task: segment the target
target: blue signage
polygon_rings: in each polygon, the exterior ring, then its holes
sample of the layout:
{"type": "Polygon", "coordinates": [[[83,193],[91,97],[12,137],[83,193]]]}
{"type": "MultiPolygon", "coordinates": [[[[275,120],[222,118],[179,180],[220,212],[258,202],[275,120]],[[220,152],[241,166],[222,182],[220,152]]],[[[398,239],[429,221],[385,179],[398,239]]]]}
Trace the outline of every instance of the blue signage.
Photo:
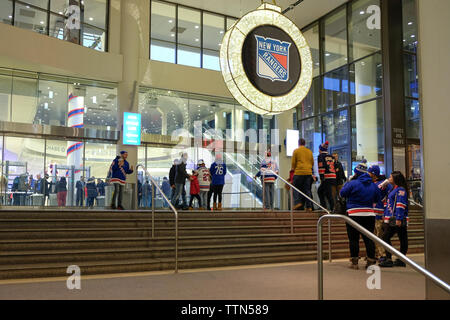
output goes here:
{"type": "Polygon", "coordinates": [[[123,129],[123,145],[141,145],[141,114],[124,112],[123,129]]]}

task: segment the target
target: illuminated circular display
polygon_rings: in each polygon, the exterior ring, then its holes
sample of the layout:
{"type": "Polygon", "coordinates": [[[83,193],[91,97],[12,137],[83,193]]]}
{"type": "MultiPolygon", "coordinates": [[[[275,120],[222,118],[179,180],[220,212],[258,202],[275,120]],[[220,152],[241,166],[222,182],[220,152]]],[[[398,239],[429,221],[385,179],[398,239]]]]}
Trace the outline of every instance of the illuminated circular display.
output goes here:
{"type": "Polygon", "coordinates": [[[268,4],[263,4],[258,9],[247,14],[240,19],[225,33],[220,50],[220,59],[222,74],[226,84],[231,93],[239,103],[249,110],[256,113],[266,115],[277,114],[297,106],[305,97],[310,89],[312,78],[312,62],[310,50],[305,39],[295,24],[281,13],[281,8],[268,4]]]}

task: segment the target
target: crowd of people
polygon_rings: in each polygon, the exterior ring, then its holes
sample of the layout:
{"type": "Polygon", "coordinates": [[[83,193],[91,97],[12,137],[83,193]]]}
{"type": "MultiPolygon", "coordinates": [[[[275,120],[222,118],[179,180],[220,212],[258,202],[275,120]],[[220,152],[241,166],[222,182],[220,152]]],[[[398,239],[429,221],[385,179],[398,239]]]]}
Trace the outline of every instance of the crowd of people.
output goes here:
{"type": "MultiPolygon", "coordinates": [[[[328,151],[329,145],[328,141],[320,145],[317,160],[320,182],[318,193],[321,207],[333,211],[336,201],[345,202],[345,214],[369,231],[375,234],[389,244],[391,244],[391,239],[396,233],[400,240],[400,252],[406,255],[408,248],[407,226],[409,222],[408,213],[408,189],[405,176],[399,171],[392,172],[388,179],[381,173],[378,165],[374,165],[368,168],[366,158],[354,168],[354,174],[348,181],[337,154],[330,155],[328,151]]],[[[295,207],[296,210],[313,211],[311,186],[317,179],[314,174],[314,158],[311,150],[306,147],[305,139],[299,139],[299,147],[293,152],[291,170],[289,179],[292,183],[301,193],[293,191],[295,207]]],[[[406,266],[404,262],[399,259],[392,261],[391,253],[373,241],[347,223],[347,233],[349,241],[350,257],[350,268],[358,270],[360,236],[362,236],[366,250],[366,268],[378,262],[380,267],[406,266]]]]}

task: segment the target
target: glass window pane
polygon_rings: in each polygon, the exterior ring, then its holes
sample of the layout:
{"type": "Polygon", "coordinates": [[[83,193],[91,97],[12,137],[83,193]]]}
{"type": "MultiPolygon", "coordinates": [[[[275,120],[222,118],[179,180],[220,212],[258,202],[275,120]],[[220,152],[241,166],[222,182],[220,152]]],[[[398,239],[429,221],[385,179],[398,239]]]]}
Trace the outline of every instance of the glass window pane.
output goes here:
{"type": "Polygon", "coordinates": [[[0,120],[3,121],[9,121],[10,119],[11,102],[12,84],[12,76],[4,75],[0,75],[0,120]]]}
{"type": "Polygon", "coordinates": [[[404,56],[404,69],[405,91],[405,96],[417,98],[419,97],[418,78],[418,72],[417,68],[416,55],[406,54],[404,56]]]}
{"type": "Polygon", "coordinates": [[[315,115],[319,113],[320,100],[321,88],[320,77],[318,77],[313,80],[309,93],[301,103],[300,103],[299,107],[300,109],[299,113],[302,119],[315,115]]]}
{"type": "Polygon", "coordinates": [[[175,5],[164,3],[157,1],[151,1],[151,59],[171,63],[175,63],[175,34],[176,30],[175,13],[176,8],[175,5]]]}
{"type": "Polygon", "coordinates": [[[46,9],[48,8],[48,0],[23,0],[21,1],[41,8],[46,9]]]}
{"type": "Polygon", "coordinates": [[[178,9],[178,44],[177,63],[190,66],[200,67],[200,36],[201,32],[200,19],[200,11],[179,6],[178,9]]]}
{"type": "Polygon", "coordinates": [[[8,1],[1,1],[0,4],[0,22],[7,24],[11,24],[12,22],[12,18],[13,10],[12,1],[10,0],[6,0],[8,1]]]}
{"type": "Polygon", "coordinates": [[[142,129],[143,133],[167,135],[171,135],[174,130],[185,128],[183,129],[188,129],[188,100],[185,96],[175,92],[150,88],[141,88],[139,96],[139,111],[142,115],[142,129]]]}
{"type": "Polygon", "coordinates": [[[378,99],[372,101],[351,107],[352,152],[352,174],[354,168],[359,164],[362,159],[367,159],[369,166],[376,164],[380,166],[382,173],[384,173],[384,124],[382,100],[378,99]]]}
{"type": "Polygon", "coordinates": [[[78,188],[78,193],[76,188],[77,181],[80,181],[82,176],[86,176],[86,170],[83,165],[84,143],[80,141],[52,140],[47,140],[46,145],[46,160],[45,169],[50,181],[52,185],[49,197],[47,201],[47,206],[81,206],[85,200],[84,189],[78,188]],[[65,185],[67,190],[66,197],[61,196],[58,202],[58,193],[61,193],[61,184],[58,188],[58,182],[61,182],[61,177],[64,177],[66,181],[65,185]],[[77,204],[77,192],[79,201],[77,204]]]}
{"type": "Polygon", "coordinates": [[[344,8],[333,15],[326,18],[324,24],[324,36],[325,34],[324,51],[325,71],[332,70],[343,65],[347,63],[347,39],[346,16],[346,12],[344,8]]]}
{"type": "Polygon", "coordinates": [[[313,60],[313,76],[316,76],[320,74],[320,64],[319,43],[319,26],[320,25],[316,24],[315,25],[308,29],[307,31],[303,32],[303,34],[306,40],[310,47],[311,53],[313,60]]]}
{"type": "Polygon", "coordinates": [[[348,105],[349,101],[349,88],[348,73],[348,69],[349,68],[345,67],[328,73],[323,76],[323,87],[325,96],[325,100],[322,106],[322,112],[326,112],[335,109],[343,107],[348,105]]]}
{"type": "Polygon", "coordinates": [[[32,7],[20,4],[21,3],[16,3],[15,12],[15,26],[25,29],[31,30],[43,34],[47,34],[47,12],[42,10],[36,9],[32,7]]]}
{"type": "Polygon", "coordinates": [[[207,13],[203,13],[203,46],[204,50],[203,55],[203,68],[211,69],[220,71],[219,55],[222,40],[224,33],[224,25],[225,21],[223,16],[216,15],[207,13]]]}
{"type": "Polygon", "coordinates": [[[109,167],[116,155],[116,145],[108,143],[94,142],[87,141],[85,144],[85,154],[84,163],[86,184],[89,184],[86,199],[83,204],[83,206],[103,207],[110,206],[110,201],[112,198],[112,188],[107,184],[106,177],[109,167]]]}
{"type": "Polygon", "coordinates": [[[64,40],[65,23],[66,21],[65,17],[53,14],[50,15],[49,36],[57,38],[61,40],[64,40]]]}
{"type": "Polygon", "coordinates": [[[355,60],[368,55],[381,49],[381,30],[374,27],[372,27],[375,13],[373,10],[367,10],[372,6],[376,6],[380,8],[379,0],[361,0],[352,2],[351,8],[352,14],[351,12],[349,35],[349,44],[352,57],[355,60]],[[371,29],[367,27],[371,25],[371,29]]]}
{"type": "Polygon", "coordinates": [[[350,70],[350,76],[351,82],[350,82],[351,104],[356,103],[377,97],[382,95],[382,73],[381,54],[376,54],[352,64],[350,70]]]}
{"type": "Polygon", "coordinates": [[[220,51],[219,51],[204,49],[203,52],[203,68],[208,69],[219,71],[221,70],[220,67],[220,62],[219,58],[220,54],[220,51]]]}
{"type": "Polygon", "coordinates": [[[67,14],[67,12],[66,12],[69,6],[70,5],[79,5],[79,1],[77,0],[51,0],[50,5],[51,5],[50,10],[55,13],[57,13],[63,15],[67,14]]]}
{"type": "MultiPolygon", "coordinates": [[[[322,142],[321,125],[320,117],[314,117],[300,122],[300,137],[306,140],[306,147],[310,149],[313,154],[315,160],[319,153],[319,146],[322,142]]],[[[317,161],[314,161],[314,172],[318,175],[317,161]]]]}
{"type": "Polygon", "coordinates": [[[95,128],[105,130],[115,130],[117,127],[117,88],[109,88],[90,85],[92,86],[83,86],[80,88],[84,98],[85,111],[84,118],[84,127],[91,128],[95,128]]]}
{"type": "Polygon", "coordinates": [[[330,145],[329,151],[332,155],[332,153],[338,153],[340,161],[343,165],[344,171],[348,177],[348,169],[349,167],[348,162],[350,157],[349,138],[349,129],[348,112],[346,108],[337,112],[325,115],[322,117],[323,133],[323,140],[329,141],[330,145]]]}
{"type": "Polygon", "coordinates": [[[419,102],[418,100],[406,99],[406,126],[407,138],[414,139],[420,139],[420,107],[419,102]]]}
{"type": "Polygon", "coordinates": [[[403,48],[409,51],[416,52],[417,50],[418,36],[417,21],[416,0],[402,0],[403,20],[403,48]]]}
{"type": "Polygon", "coordinates": [[[35,118],[37,109],[37,104],[38,84],[37,79],[16,77],[13,77],[13,86],[12,109],[12,117],[11,121],[15,122],[28,123],[34,123],[35,118]]]}
{"type": "Polygon", "coordinates": [[[102,29],[106,29],[106,20],[107,0],[83,0],[81,9],[82,11],[82,16],[84,16],[84,22],[94,26],[102,29]]]}
{"type": "Polygon", "coordinates": [[[105,51],[105,44],[106,44],[105,40],[106,34],[104,30],[92,27],[85,24],[82,27],[83,32],[82,37],[82,45],[86,47],[100,51],[105,51]]]}
{"type": "MultiPolygon", "coordinates": [[[[44,139],[36,139],[16,137],[5,137],[4,154],[3,173],[7,180],[8,186],[7,198],[10,205],[23,206],[33,205],[34,198],[33,194],[36,186],[36,179],[39,175],[43,176],[44,164],[44,139]]],[[[41,205],[39,202],[34,205],[41,205]]],[[[39,198],[43,201],[43,197],[39,198]]]]}
{"type": "Polygon", "coordinates": [[[60,126],[66,126],[67,110],[67,101],[68,97],[67,92],[67,83],[63,83],[51,81],[39,80],[39,99],[36,114],[33,123],[60,126]]]}

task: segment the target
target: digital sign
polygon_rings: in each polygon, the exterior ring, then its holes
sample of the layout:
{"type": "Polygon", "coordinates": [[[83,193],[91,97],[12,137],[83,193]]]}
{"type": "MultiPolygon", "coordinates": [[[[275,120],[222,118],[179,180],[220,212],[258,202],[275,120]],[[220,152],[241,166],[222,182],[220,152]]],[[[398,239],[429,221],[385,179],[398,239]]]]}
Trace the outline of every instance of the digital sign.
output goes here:
{"type": "Polygon", "coordinates": [[[298,148],[299,144],[299,131],[297,130],[289,130],[289,128],[286,132],[286,154],[289,158],[290,157],[293,155],[294,150],[298,148]]]}
{"type": "Polygon", "coordinates": [[[123,129],[123,145],[141,145],[141,114],[124,112],[123,129]]]}

